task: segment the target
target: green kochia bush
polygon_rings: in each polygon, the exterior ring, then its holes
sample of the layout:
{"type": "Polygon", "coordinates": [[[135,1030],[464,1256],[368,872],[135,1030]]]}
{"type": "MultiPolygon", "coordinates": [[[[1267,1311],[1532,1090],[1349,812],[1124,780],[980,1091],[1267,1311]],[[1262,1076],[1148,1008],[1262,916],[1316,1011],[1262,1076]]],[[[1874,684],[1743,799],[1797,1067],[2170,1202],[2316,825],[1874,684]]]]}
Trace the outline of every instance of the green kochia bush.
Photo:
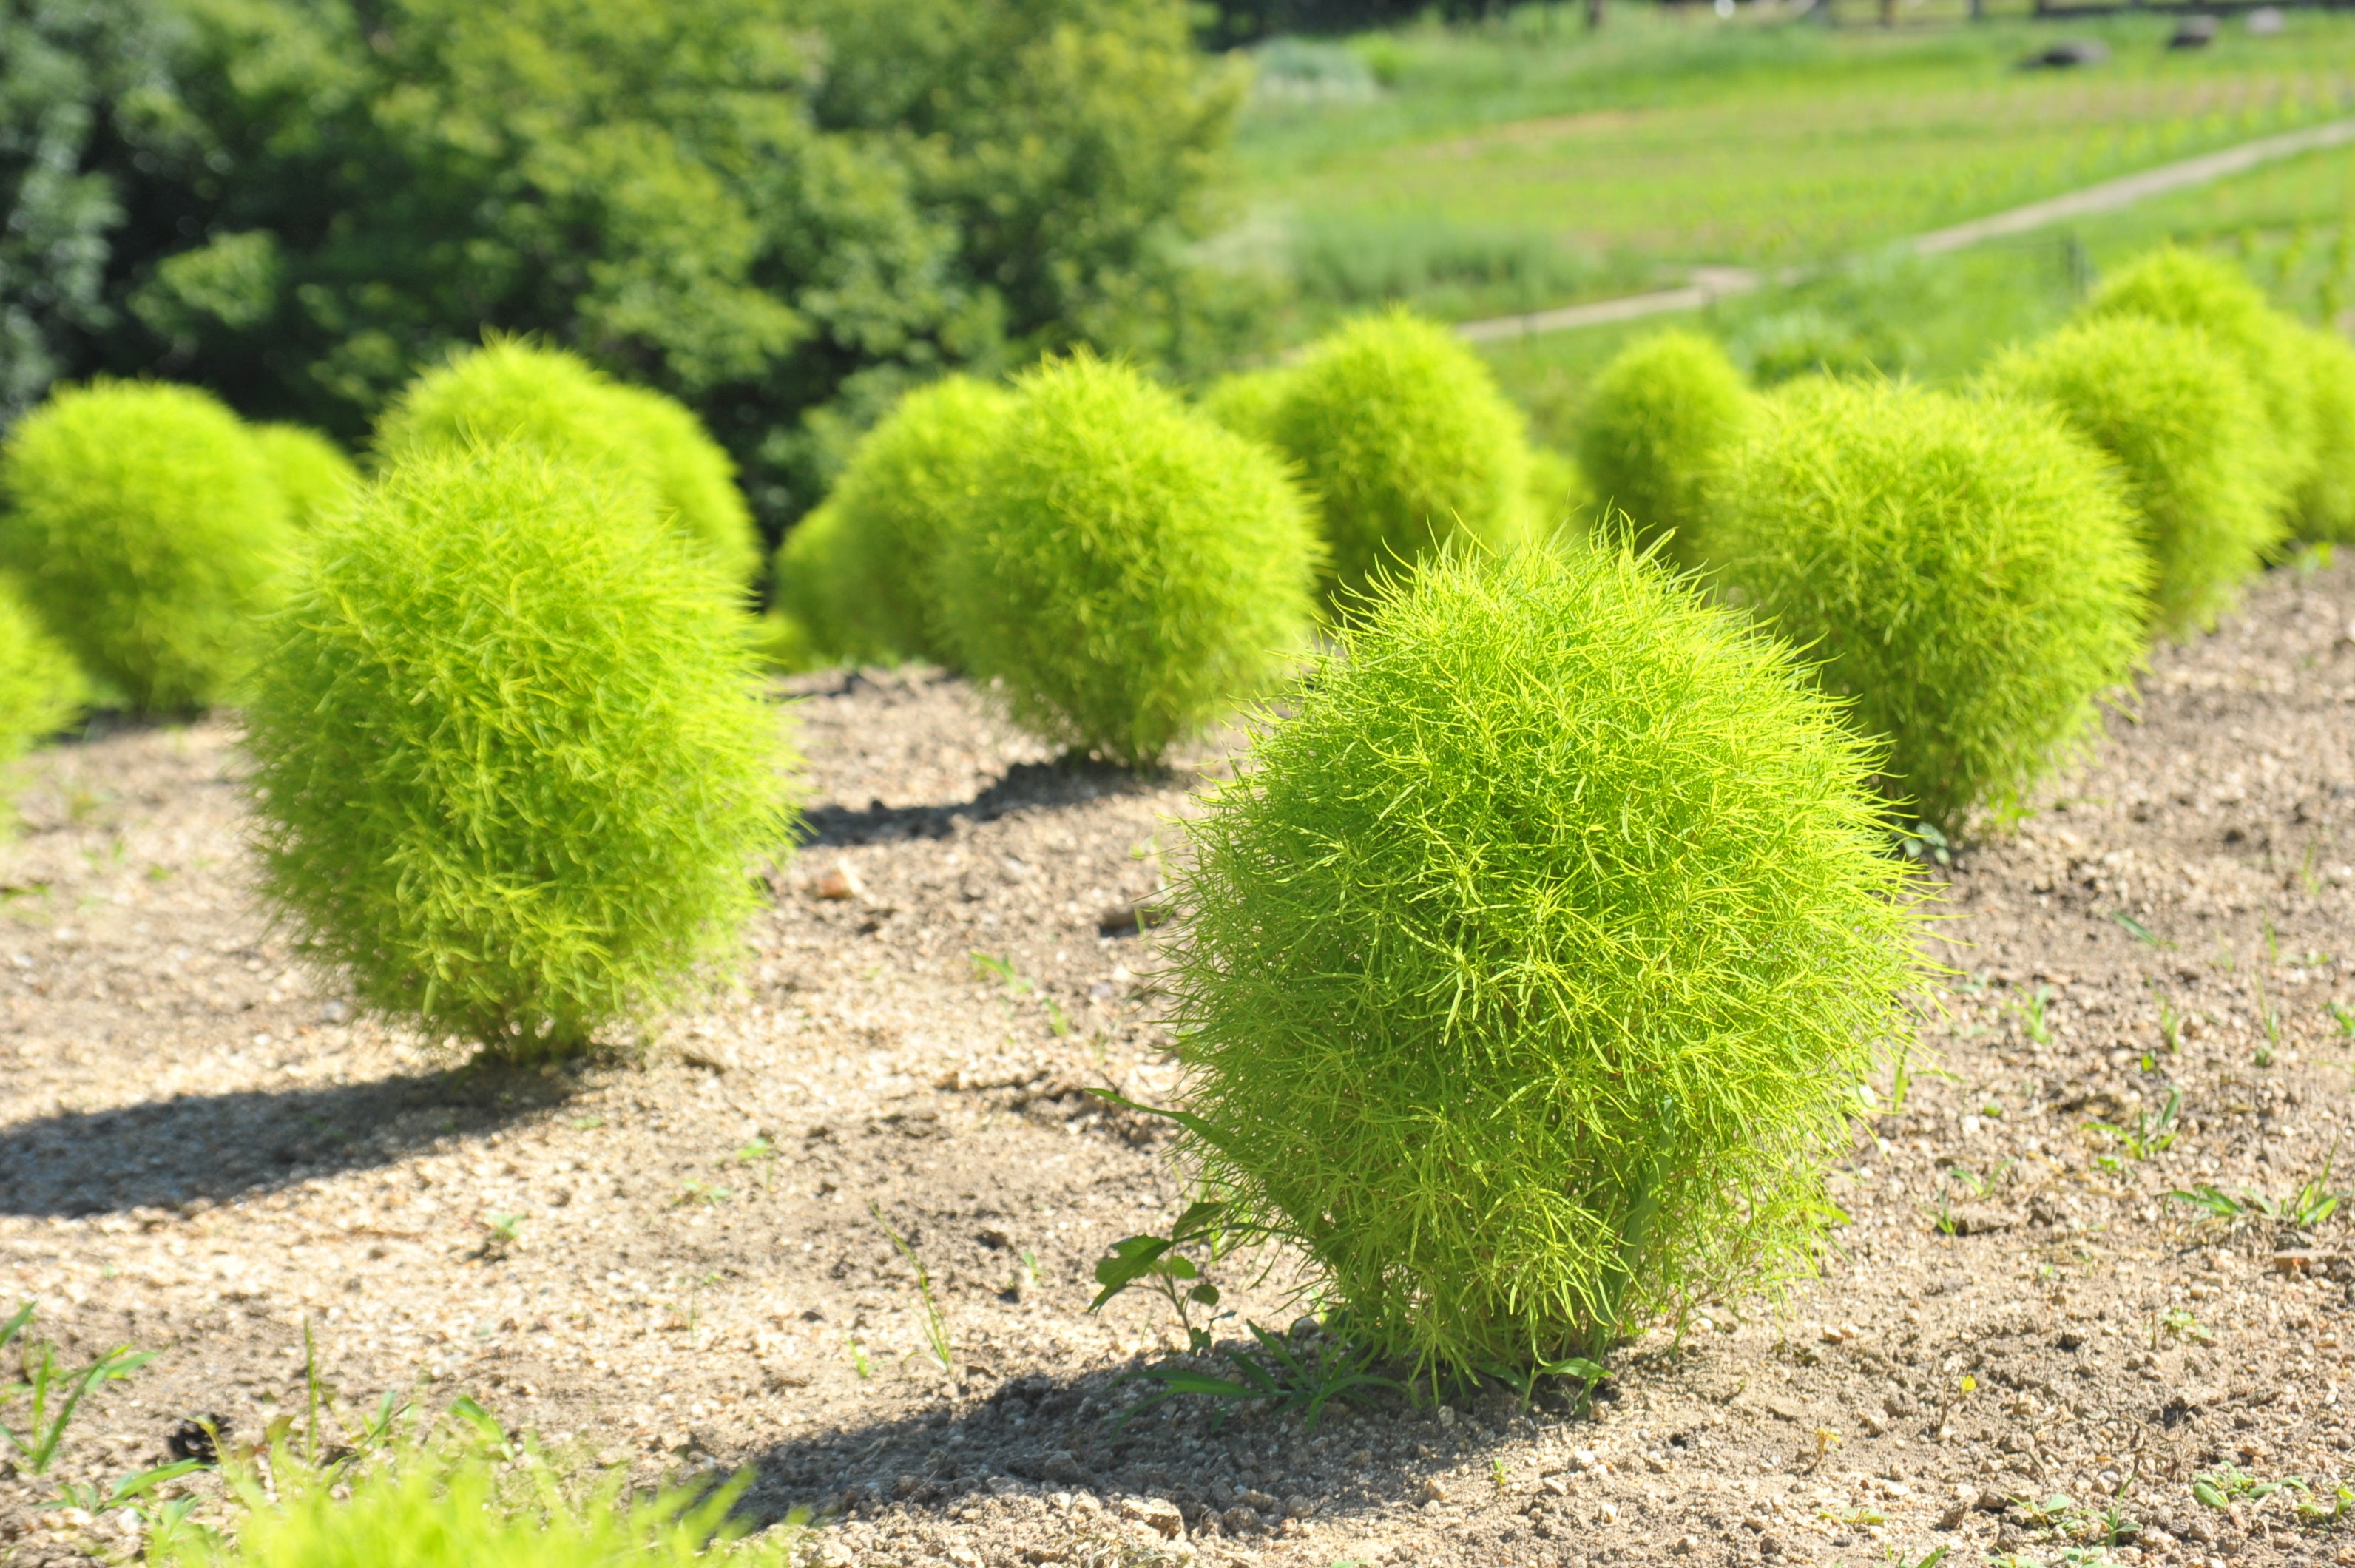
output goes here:
{"type": "Polygon", "coordinates": [[[320,535],[293,601],[275,618],[250,717],[264,884],[315,955],[346,973],[364,1004],[522,1060],[562,1053],[681,993],[699,961],[725,959],[753,901],[751,863],[782,845],[778,717],[761,700],[748,626],[724,583],[674,543],[639,488],[514,445],[428,451],[397,463],[320,535]]]}
{"type": "Polygon", "coordinates": [[[475,443],[525,442],[559,457],[604,465],[645,488],[653,504],[698,543],[731,582],[750,582],[762,562],[749,508],[735,485],[733,462],[686,409],[658,393],[616,383],[571,353],[505,339],[469,352],[412,381],[379,421],[374,441],[380,458],[391,462],[428,445],[462,446],[475,443]]]}
{"type": "Polygon", "coordinates": [[[11,430],[0,458],[0,563],[18,572],[29,603],[89,671],[117,688],[140,710],[170,711],[203,705],[229,694],[247,659],[254,617],[273,601],[293,540],[285,503],[250,433],[230,411],[200,389],[158,383],[103,382],[61,392],[11,430]]]}
{"type": "Polygon", "coordinates": [[[1276,447],[1297,464],[1321,512],[1329,551],[1328,591],[1345,593],[1460,535],[1495,546],[1512,542],[1527,523],[1529,457],[1522,418],[1499,391],[1485,362],[1443,328],[1399,312],[1355,321],[1318,345],[1303,364],[1287,372],[1267,431],[1276,447]]]}
{"type": "Polygon", "coordinates": [[[800,630],[810,652],[821,659],[849,664],[890,663],[894,652],[874,637],[870,624],[851,613],[843,586],[852,574],[846,560],[850,550],[848,528],[840,510],[828,500],[806,514],[787,534],[775,557],[771,579],[774,608],[800,630]]]}
{"type": "Polygon", "coordinates": [[[2259,290],[2231,263],[2171,245],[2145,255],[2104,281],[2086,307],[2091,315],[2141,315],[2204,332],[2239,360],[2257,395],[2264,417],[2258,425],[2255,461],[2260,479],[2270,490],[2274,507],[2286,507],[2306,485],[2314,464],[2317,435],[2308,381],[2308,357],[2301,352],[2296,323],[2271,308],[2259,290]]]}
{"type": "Polygon", "coordinates": [[[1188,1068],[1187,1146],[1209,1180],[1231,1192],[1239,1223],[1295,1243],[1314,1261],[1354,1335],[1427,1372],[1485,1370],[1595,1353],[1652,1314],[1805,1269],[1829,1208],[1822,1180],[1875,1049],[1902,1023],[1895,999],[1914,962],[1911,914],[1883,805],[1862,784],[1877,762],[1787,649],[1619,548],[1578,546],[1489,560],[1449,551],[1357,617],[1191,831],[1199,855],[1179,892],[1188,923],[1169,976],[1178,1051],[1188,1068]]]}
{"type": "Polygon", "coordinates": [[[1969,400],[1918,389],[1810,379],[1790,383],[1762,400],[1759,419],[1722,471],[1710,537],[1723,582],[1774,628],[1819,659],[1825,687],[1852,699],[1859,727],[1889,741],[1883,783],[1934,825],[1954,832],[1976,805],[2008,809],[2043,771],[2097,725],[2096,695],[2128,679],[2143,645],[2151,571],[2117,481],[2094,450],[2061,428],[2044,404],[1969,400]]]}
{"type": "Polygon", "coordinates": [[[2169,635],[2210,627],[2282,535],[2282,522],[2260,475],[2250,436],[2264,417],[2236,359],[2198,331],[2123,314],[2081,323],[1998,358],[1985,379],[1991,389],[2050,400],[2071,427],[2117,461],[2156,572],[2154,597],[2158,628],[2169,635]]]}
{"type": "Polygon", "coordinates": [[[2316,457],[2308,480],[2296,499],[2296,525],[2301,536],[2309,539],[2355,541],[2355,347],[2335,331],[2307,329],[2298,336],[2307,358],[2308,385],[2316,431],[2316,457]]]}
{"type": "Polygon", "coordinates": [[[1300,645],[1312,618],[1311,587],[1320,558],[1307,510],[1272,451],[1219,427],[1128,368],[1083,356],[1042,366],[1020,379],[968,523],[952,534],[940,581],[949,639],[975,677],[996,680],[1013,718],[1048,738],[1135,767],[1154,763],[1172,742],[1198,731],[1267,686],[1300,645]]]}
{"type": "Polygon", "coordinates": [[[1672,532],[1671,550],[1679,560],[1698,561],[1696,530],[1702,520],[1705,484],[1711,467],[1739,435],[1753,399],[1739,372],[1715,340],[1689,331],[1670,331],[1639,341],[1619,354],[1596,378],[1580,438],[1579,460],[1600,504],[1625,514],[1642,543],[1672,532]]]}
{"type": "Polygon", "coordinates": [[[976,507],[979,484],[1011,400],[1003,389],[963,377],[952,377],[910,393],[858,447],[826,504],[837,515],[841,544],[833,553],[834,576],[820,586],[837,601],[832,613],[849,625],[849,639],[860,650],[949,663],[936,584],[945,541],[976,507]]]}
{"type": "Polygon", "coordinates": [[[0,578],[0,764],[20,758],[37,741],[59,730],[74,717],[84,693],[84,678],[70,655],[40,624],[12,583],[0,578]]]}
{"type": "Polygon", "coordinates": [[[290,519],[298,528],[308,531],[326,514],[351,502],[363,481],[356,466],[334,443],[314,429],[289,423],[268,423],[252,428],[252,436],[288,507],[290,519]]]}

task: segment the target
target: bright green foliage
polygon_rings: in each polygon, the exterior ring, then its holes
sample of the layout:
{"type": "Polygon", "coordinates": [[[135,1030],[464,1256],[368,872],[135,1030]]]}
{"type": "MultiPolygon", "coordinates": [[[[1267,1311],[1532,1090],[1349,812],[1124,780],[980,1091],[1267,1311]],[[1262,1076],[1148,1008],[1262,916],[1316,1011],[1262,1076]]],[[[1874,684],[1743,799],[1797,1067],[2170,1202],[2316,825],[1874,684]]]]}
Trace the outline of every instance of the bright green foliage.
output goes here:
{"type": "Polygon", "coordinates": [[[2282,533],[2281,520],[2257,469],[2250,435],[2264,417],[2237,360],[2203,334],[2142,316],[2116,315],[2082,322],[1998,359],[1984,380],[1991,390],[2050,401],[2071,428],[2116,461],[2157,576],[2153,594],[2158,628],[2168,635],[2211,627],[2282,533]]]}
{"type": "Polygon", "coordinates": [[[978,504],[979,482],[1011,400],[1002,389],[956,376],[912,392],[860,444],[825,505],[837,516],[842,543],[833,558],[840,574],[829,584],[837,613],[854,628],[849,641],[900,656],[948,663],[936,585],[939,563],[949,535],[964,524],[978,504]]]}
{"type": "Polygon", "coordinates": [[[2314,464],[2317,434],[2307,380],[2309,357],[2299,351],[2297,324],[2271,308],[2262,293],[2237,269],[2220,259],[2171,245],[2146,254],[2104,281],[2086,307],[2091,315],[2137,315],[2205,332],[2240,362],[2256,393],[2264,418],[2259,428],[2272,439],[2256,443],[2255,462],[2260,480],[2269,487],[2274,506],[2285,506],[2303,489],[2314,464]]]}
{"type": "Polygon", "coordinates": [[[406,389],[378,427],[375,443],[380,457],[390,462],[430,445],[525,441],[557,457],[602,465],[645,487],[653,504],[698,543],[732,582],[748,582],[758,569],[759,550],[749,511],[733,484],[731,460],[701,430],[689,411],[659,394],[617,384],[570,353],[504,339],[464,354],[444,367],[427,372],[406,389]]]}
{"type": "Polygon", "coordinates": [[[1555,539],[1567,530],[1577,531],[1591,516],[1594,501],[1593,485],[1577,463],[1550,448],[1533,445],[1530,449],[1526,512],[1526,536],[1539,543],[1555,539]]]}
{"type": "Polygon", "coordinates": [[[774,607],[761,618],[753,634],[755,650],[763,666],[773,674],[796,674],[817,667],[824,660],[809,631],[799,618],[774,607]]]}
{"type": "Polygon", "coordinates": [[[456,1032],[518,1060],[560,1054],[683,992],[698,962],[725,960],[754,901],[749,869],[783,842],[779,717],[761,700],[747,624],[722,584],[671,539],[637,488],[524,447],[428,450],[397,463],[320,535],[294,600],[276,617],[250,716],[264,885],[322,960],[346,973],[363,1002],[437,1035],[456,1032]]]}
{"type": "Polygon", "coordinates": [[[1281,367],[1233,373],[1220,378],[1201,390],[1197,400],[1200,411],[1231,432],[1273,445],[1277,417],[1295,380],[1292,369],[1281,367]]]}
{"type": "Polygon", "coordinates": [[[1307,510],[1270,450],[1216,426],[1129,368],[1082,356],[1043,365],[1020,379],[970,524],[952,536],[940,583],[950,641],[976,678],[996,681],[1015,720],[1050,739],[1139,768],[1264,688],[1296,651],[1311,620],[1310,590],[1319,556],[1307,510]]]}
{"type": "Polygon", "coordinates": [[[2095,450],[2061,428],[2045,405],[1966,400],[1910,388],[1804,378],[1764,398],[1751,432],[1728,457],[1708,539],[1723,580],[1771,626],[1819,660],[1826,688],[1852,700],[1859,728],[1890,743],[1882,784],[1926,820],[1954,833],[1975,806],[2009,809],[2041,773],[2097,727],[2096,696],[2128,680],[2142,649],[2151,570],[2118,483],[2095,450]]]}
{"type": "Polygon", "coordinates": [[[865,624],[846,608],[843,585],[848,579],[849,532],[840,510],[829,501],[810,511],[790,530],[776,555],[773,570],[773,599],[784,618],[799,628],[810,654],[824,661],[858,665],[890,663],[891,651],[871,638],[865,624]]]}
{"type": "Polygon", "coordinates": [[[1579,457],[1600,505],[1625,514],[1640,544],[1672,534],[1669,549],[1676,560],[1698,560],[1696,533],[1704,515],[1703,493],[1710,470],[1740,434],[1753,397],[1722,347],[1712,338],[1687,331],[1668,331],[1640,340],[1619,354],[1596,378],[1580,434],[1579,457]]]}
{"type": "Polygon", "coordinates": [[[2313,540],[2355,541],[2355,347],[2333,329],[2309,329],[2298,335],[2307,359],[2307,378],[2317,438],[2315,465],[2296,503],[2296,526],[2301,536],[2313,540]]]}
{"type": "Polygon", "coordinates": [[[1276,446],[1297,465],[1321,511],[1330,556],[1327,594],[1360,590],[1378,573],[1412,561],[1460,535],[1494,546],[1511,542],[1524,526],[1529,460],[1521,416],[1501,395],[1487,365],[1443,328],[1400,312],[1358,319],[1319,344],[1290,376],[1288,391],[1274,413],[1272,432],[1276,446]]]}
{"type": "Polygon", "coordinates": [[[84,678],[70,655],[45,630],[10,581],[0,578],[0,763],[14,761],[71,720],[84,698],[84,678]]]}
{"type": "Polygon", "coordinates": [[[159,383],[103,382],[62,392],[14,427],[0,452],[0,563],[18,572],[31,604],[87,669],[118,688],[142,711],[179,711],[227,695],[246,661],[254,616],[274,601],[292,540],[285,503],[249,432],[226,408],[200,389],[159,383]]]}
{"type": "Polygon", "coordinates": [[[1355,616],[1192,830],[1198,858],[1180,891],[1189,922],[1170,980],[1178,1049],[1188,1066],[1189,1151],[1243,1221],[1296,1243],[1316,1263],[1352,1335],[1428,1372],[1506,1370],[1598,1352],[1654,1314],[1805,1269],[1830,1209],[1822,1180],[1875,1049],[1903,1024],[1895,999],[1914,959],[1903,870],[1886,852],[1886,810],[1861,784],[1878,760],[1810,683],[1797,656],[1623,549],[1580,547],[1491,560],[1451,550],[1355,616]]]}
{"type": "Polygon", "coordinates": [[[516,1457],[448,1444],[410,1448],[362,1465],[310,1466],[282,1447],[272,1458],[272,1487],[266,1489],[250,1471],[231,1473],[229,1494],[240,1505],[234,1545],[186,1528],[151,1560],[177,1568],[694,1568],[715,1562],[750,1568],[790,1568],[800,1530],[790,1526],[762,1541],[730,1543],[738,1528],[727,1518],[743,1480],[705,1491],[666,1488],[649,1498],[624,1498],[621,1477],[584,1488],[533,1447],[516,1457]]]}
{"type": "Polygon", "coordinates": [[[254,428],[251,434],[287,505],[291,522],[300,530],[310,531],[323,517],[351,501],[362,482],[358,470],[346,454],[322,433],[304,426],[288,423],[268,423],[254,428]]]}

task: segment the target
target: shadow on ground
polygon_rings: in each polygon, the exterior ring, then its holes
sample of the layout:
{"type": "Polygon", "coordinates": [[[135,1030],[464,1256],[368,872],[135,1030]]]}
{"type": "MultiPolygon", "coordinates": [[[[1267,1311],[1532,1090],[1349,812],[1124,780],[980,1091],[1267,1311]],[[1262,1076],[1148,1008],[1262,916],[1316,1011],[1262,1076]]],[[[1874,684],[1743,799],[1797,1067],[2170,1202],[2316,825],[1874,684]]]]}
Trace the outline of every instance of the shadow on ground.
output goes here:
{"type": "Polygon", "coordinates": [[[912,838],[951,837],[956,818],[980,823],[1021,811],[1068,806],[1109,797],[1190,785],[1194,776],[1181,772],[1145,775],[1097,760],[1067,756],[1050,763],[1015,763],[1003,776],[968,800],[957,803],[894,807],[874,799],[865,809],[830,804],[809,809],[802,819],[801,846],[839,848],[912,838]]]}
{"type": "Polygon", "coordinates": [[[443,1136],[478,1134],[562,1102],[578,1083],[569,1073],[476,1065],[462,1070],[325,1086],[186,1096],[92,1112],[64,1112],[0,1128],[0,1215],[77,1216],[223,1200],[317,1176],[387,1164],[443,1136]]]}

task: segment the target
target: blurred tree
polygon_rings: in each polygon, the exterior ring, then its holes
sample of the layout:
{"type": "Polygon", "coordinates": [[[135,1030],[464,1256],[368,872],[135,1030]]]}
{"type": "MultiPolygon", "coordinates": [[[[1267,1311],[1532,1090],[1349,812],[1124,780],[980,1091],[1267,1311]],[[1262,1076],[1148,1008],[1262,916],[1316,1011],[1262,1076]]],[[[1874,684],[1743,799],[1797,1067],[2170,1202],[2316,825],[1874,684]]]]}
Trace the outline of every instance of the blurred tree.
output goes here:
{"type": "Polygon", "coordinates": [[[1240,93],[1191,48],[1182,0],[0,0],[0,26],[30,30],[54,65],[25,64],[1,32],[0,77],[16,141],[40,115],[16,106],[29,93],[62,129],[28,154],[0,141],[0,177],[11,179],[8,245],[27,222],[71,234],[83,271],[41,287],[0,250],[0,313],[10,386],[95,370],[156,371],[212,385],[248,414],[304,419],[356,441],[380,403],[419,368],[490,329],[540,334],[693,405],[741,463],[749,494],[773,531],[815,499],[842,442],[902,388],[953,365],[989,370],[1039,346],[1081,337],[1155,357],[1186,351],[1188,313],[1208,316],[1183,254],[1240,93]],[[41,357],[15,354],[20,315],[41,357]]]}

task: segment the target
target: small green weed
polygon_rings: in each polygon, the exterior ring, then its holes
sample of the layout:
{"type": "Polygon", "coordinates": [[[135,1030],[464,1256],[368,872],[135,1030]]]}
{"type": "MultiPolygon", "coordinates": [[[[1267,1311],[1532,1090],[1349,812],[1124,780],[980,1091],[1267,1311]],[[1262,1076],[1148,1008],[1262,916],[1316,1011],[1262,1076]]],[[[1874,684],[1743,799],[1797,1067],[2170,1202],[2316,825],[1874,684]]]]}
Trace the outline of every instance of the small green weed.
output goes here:
{"type": "Polygon", "coordinates": [[[2275,1481],[2264,1481],[2229,1464],[2196,1476],[2191,1489],[2196,1500],[2213,1509],[2226,1510],[2237,1500],[2256,1501],[2286,1489],[2307,1495],[2312,1490],[2302,1477],[2289,1477],[2275,1481]]]}
{"type": "Polygon", "coordinates": [[[1025,976],[1007,959],[973,950],[969,955],[978,977],[1000,984],[1014,998],[1028,997],[1037,1000],[1045,1015],[1051,1033],[1058,1038],[1067,1038],[1071,1031],[1067,1017],[1052,996],[1044,991],[1036,982],[1025,976]]]}
{"type": "Polygon", "coordinates": [[[2011,1003],[2011,1009],[2019,1020],[2023,1034],[2032,1042],[2041,1046],[2051,1046],[2052,1038],[2046,1017],[2047,1007],[2052,996],[2050,987],[2039,984],[2030,992],[2011,1003]]]}
{"type": "MultiPolygon", "coordinates": [[[[2087,1124],[2088,1130],[2108,1134],[2116,1139],[2122,1152],[2132,1161],[2142,1162],[2171,1147],[2179,1136],[2177,1122],[2181,1102],[2180,1091],[2170,1087],[2167,1102],[2155,1115],[2147,1111],[2138,1112],[2132,1128],[2106,1122],[2096,1121],[2087,1124]]],[[[2121,1168],[2114,1157],[2105,1156],[2100,1162],[2113,1171],[2121,1168]]]]}
{"type": "Polygon", "coordinates": [[[1205,1199],[1190,1203],[1166,1237],[1146,1234],[1129,1237],[1114,1243],[1111,1255],[1097,1263],[1094,1275],[1102,1288],[1087,1308],[1092,1313],[1126,1290],[1140,1285],[1162,1296],[1169,1304],[1188,1339],[1190,1353],[1199,1354],[1211,1345],[1210,1325],[1218,1321],[1219,1289],[1202,1275],[1201,1267],[1178,1249],[1199,1246],[1212,1261],[1223,1253],[1225,1203],[1205,1199]],[[1211,1315],[1197,1324],[1192,1314],[1197,1307],[1211,1315]]]}
{"type": "Polygon", "coordinates": [[[2284,1229],[2304,1231],[2322,1224],[2336,1212],[2345,1194],[2329,1189],[2328,1182],[2334,1169],[2338,1147],[2335,1143],[2321,1170],[2287,1197],[2277,1199],[2244,1188],[2238,1195],[2229,1194],[2214,1185],[2202,1185],[2190,1190],[2173,1190],[2168,1195],[2211,1216],[2235,1224],[2256,1218],[2284,1229]]]}
{"type": "Polygon", "coordinates": [[[2333,1486],[2331,1502],[2327,1506],[2311,1501],[2308,1497],[2302,1496],[2293,1501],[2293,1511],[2302,1527],[2319,1530],[2337,1530],[2355,1512],[2355,1491],[2342,1484],[2333,1486]]]}
{"type": "Polygon", "coordinates": [[[2171,999],[2154,987],[2151,991],[2158,1008],[2160,1034],[2169,1054],[2179,1053],[2183,1019],[2172,1004],[2171,999]]]}
{"type": "Polygon", "coordinates": [[[2338,1001],[2333,1000],[2326,1004],[2327,1008],[2337,1024],[2342,1038],[2355,1038],[2355,1009],[2351,1009],[2338,1001]]]}
{"type": "Polygon", "coordinates": [[[773,1193],[773,1179],[780,1150],[764,1136],[757,1136],[736,1151],[735,1158],[740,1165],[757,1165],[761,1168],[763,1191],[773,1193]]]}
{"type": "Polygon", "coordinates": [[[909,1241],[884,1218],[878,1204],[869,1201],[870,1212],[913,1272],[920,1305],[922,1322],[928,1349],[942,1373],[954,1375],[956,1364],[954,1346],[945,1317],[936,1296],[926,1267],[909,1241]]]}
{"type": "Polygon", "coordinates": [[[2135,918],[2122,911],[2113,912],[2112,920],[2136,940],[2155,948],[2172,948],[2174,944],[2161,941],[2149,928],[2135,918]]]}
{"type": "Polygon", "coordinates": [[[1405,1385],[1370,1371],[1371,1350],[1328,1335],[1318,1335],[1317,1343],[1305,1352],[1252,1321],[1243,1325],[1256,1343],[1258,1351],[1231,1344],[1218,1346],[1216,1352],[1231,1375],[1222,1376],[1173,1362],[1124,1373],[1119,1381],[1156,1384],[1159,1390],[1129,1408],[1115,1424],[1115,1431],[1147,1410],[1187,1393],[1210,1399],[1221,1405],[1218,1422],[1222,1423],[1228,1412],[1256,1403],[1266,1416],[1299,1415],[1305,1429],[1313,1431],[1327,1403],[1377,1389],[1401,1391],[1405,1385]]]}
{"type": "Polygon", "coordinates": [[[2150,1343],[2154,1349],[2162,1337],[2180,1339],[2204,1346],[2215,1343],[2213,1335],[2199,1320],[2194,1314],[2184,1308],[2167,1308],[2154,1319],[2150,1343]]]}
{"type": "Polygon", "coordinates": [[[682,1180],[678,1195],[674,1200],[675,1206],[701,1202],[708,1205],[717,1206],[730,1201],[734,1196],[733,1189],[726,1185],[691,1177],[682,1180]]]}
{"type": "Polygon", "coordinates": [[[22,1467],[37,1477],[48,1469],[82,1401],[99,1386],[126,1378],[154,1360],[155,1352],[133,1352],[127,1344],[108,1349],[87,1366],[69,1373],[59,1368],[55,1346],[48,1340],[29,1344],[23,1336],[37,1313],[37,1303],[27,1300],[0,1328],[0,1352],[14,1348],[18,1364],[18,1378],[0,1387],[0,1412],[9,1411],[21,1400],[27,1404],[21,1429],[14,1417],[0,1415],[0,1435],[16,1452],[22,1467]]]}

